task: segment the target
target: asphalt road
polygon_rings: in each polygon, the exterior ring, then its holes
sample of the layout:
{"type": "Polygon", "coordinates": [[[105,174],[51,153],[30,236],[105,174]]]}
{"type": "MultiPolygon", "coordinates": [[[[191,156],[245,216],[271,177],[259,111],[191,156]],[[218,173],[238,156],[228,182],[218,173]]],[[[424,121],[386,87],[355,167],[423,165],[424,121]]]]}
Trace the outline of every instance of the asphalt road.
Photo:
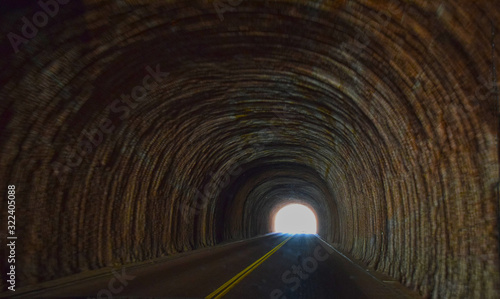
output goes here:
{"type": "Polygon", "coordinates": [[[112,273],[71,283],[58,287],[29,293],[18,298],[50,297],[65,298],[206,298],[210,299],[221,298],[277,298],[286,299],[303,298],[310,299],[333,298],[404,298],[407,294],[376,278],[363,268],[354,264],[315,235],[297,235],[271,234],[265,236],[192,252],[175,257],[127,268],[117,269],[112,273]]]}

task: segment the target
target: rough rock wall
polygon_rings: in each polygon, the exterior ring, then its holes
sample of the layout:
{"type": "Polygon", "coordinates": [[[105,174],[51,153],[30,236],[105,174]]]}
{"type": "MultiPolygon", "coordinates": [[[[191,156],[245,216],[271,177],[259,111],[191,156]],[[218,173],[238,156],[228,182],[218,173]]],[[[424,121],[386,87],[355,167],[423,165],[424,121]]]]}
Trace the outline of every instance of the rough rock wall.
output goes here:
{"type": "MultiPolygon", "coordinates": [[[[27,285],[105,266],[139,261],[268,232],[271,212],[288,199],[306,203],[316,210],[320,223],[320,234],[343,250],[427,296],[436,297],[494,297],[498,279],[498,160],[497,151],[498,113],[498,47],[499,7],[492,1],[321,1],[255,1],[194,3],[183,1],[93,1],[59,3],[59,11],[32,37],[18,44],[15,54],[7,33],[22,35],[23,15],[29,19],[42,8],[37,5],[10,4],[2,11],[0,75],[0,175],[2,186],[16,184],[18,200],[19,286],[27,285]]],[[[6,219],[6,201],[1,202],[2,219],[6,219]]]]}

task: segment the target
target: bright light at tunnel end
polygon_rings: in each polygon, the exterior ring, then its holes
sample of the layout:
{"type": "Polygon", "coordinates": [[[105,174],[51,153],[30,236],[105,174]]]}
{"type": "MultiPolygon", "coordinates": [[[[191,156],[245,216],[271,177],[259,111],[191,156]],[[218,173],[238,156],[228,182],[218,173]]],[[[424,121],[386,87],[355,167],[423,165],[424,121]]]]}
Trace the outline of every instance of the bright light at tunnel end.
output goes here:
{"type": "Polygon", "coordinates": [[[274,222],[274,232],[282,233],[295,234],[317,234],[317,221],[316,217],[314,213],[311,209],[304,205],[298,204],[289,204],[280,209],[275,215],[274,222]]]}

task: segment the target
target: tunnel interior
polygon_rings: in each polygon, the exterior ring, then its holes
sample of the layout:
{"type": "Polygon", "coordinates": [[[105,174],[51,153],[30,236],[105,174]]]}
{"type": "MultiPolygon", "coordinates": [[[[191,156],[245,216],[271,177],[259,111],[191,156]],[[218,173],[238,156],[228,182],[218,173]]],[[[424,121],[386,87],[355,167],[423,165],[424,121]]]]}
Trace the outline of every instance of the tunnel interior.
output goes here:
{"type": "MultiPolygon", "coordinates": [[[[273,232],[272,214],[287,203],[302,203],[317,213],[319,235],[341,251],[426,297],[485,297],[497,295],[499,278],[498,197],[498,50],[495,46],[500,12],[496,3],[485,1],[263,1],[222,1],[182,1],[110,0],[55,2],[59,11],[29,39],[23,35],[23,15],[29,20],[42,9],[38,3],[7,4],[1,14],[0,116],[1,180],[5,185],[15,184],[19,200],[17,208],[23,220],[16,229],[21,238],[18,250],[19,286],[28,286],[105,267],[134,263],[273,232]],[[24,41],[12,40],[11,32],[24,37],[24,41]]],[[[6,203],[2,201],[2,218],[6,218],[6,203]]]]}

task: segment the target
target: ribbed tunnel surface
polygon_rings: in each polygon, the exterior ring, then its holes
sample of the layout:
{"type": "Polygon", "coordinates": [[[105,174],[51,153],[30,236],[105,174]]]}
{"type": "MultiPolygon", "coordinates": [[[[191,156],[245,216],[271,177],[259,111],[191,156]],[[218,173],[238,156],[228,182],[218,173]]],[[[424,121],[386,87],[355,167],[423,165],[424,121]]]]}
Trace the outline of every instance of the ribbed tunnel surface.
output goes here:
{"type": "MultiPolygon", "coordinates": [[[[48,1],[36,2],[2,1],[1,8],[0,108],[1,186],[16,185],[16,287],[20,290],[74,274],[133,263],[262,235],[272,230],[272,213],[289,201],[306,204],[318,213],[318,234],[340,251],[424,296],[436,298],[492,298],[498,295],[499,268],[498,207],[498,60],[497,35],[500,10],[494,1],[205,1],[201,2],[128,0],[48,1]],[[34,14],[45,9],[52,12],[45,22],[34,14]]],[[[2,257],[2,286],[7,292],[7,259],[2,257]]],[[[8,217],[7,199],[1,201],[2,220],[8,217]]],[[[3,223],[1,229],[5,241],[8,225],[3,223]]]]}

